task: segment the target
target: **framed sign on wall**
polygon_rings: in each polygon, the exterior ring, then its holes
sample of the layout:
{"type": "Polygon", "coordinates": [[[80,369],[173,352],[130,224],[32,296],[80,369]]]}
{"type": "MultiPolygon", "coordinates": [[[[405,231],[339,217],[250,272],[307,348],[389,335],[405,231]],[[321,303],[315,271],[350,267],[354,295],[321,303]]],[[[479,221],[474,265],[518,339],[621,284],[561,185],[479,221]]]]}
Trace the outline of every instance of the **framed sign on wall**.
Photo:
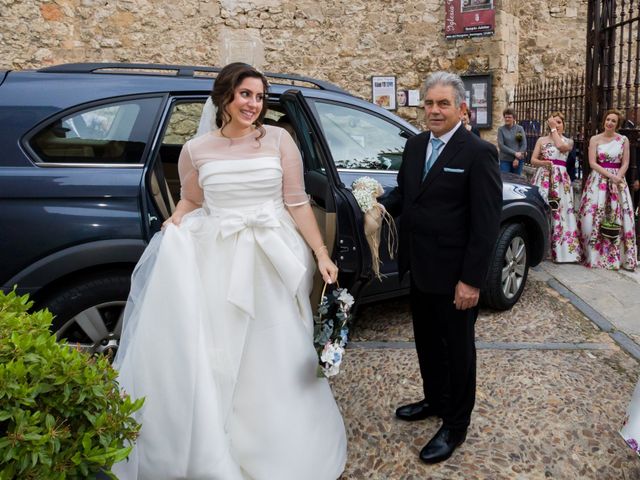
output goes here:
{"type": "Polygon", "coordinates": [[[495,28],[495,12],[493,0],[445,0],[445,38],[452,39],[493,35],[495,28]]]}
{"type": "Polygon", "coordinates": [[[379,106],[389,110],[396,110],[396,76],[372,76],[372,102],[379,106]]]}
{"type": "Polygon", "coordinates": [[[478,75],[461,75],[465,88],[466,103],[469,109],[471,124],[479,128],[492,128],[492,82],[490,74],[480,74],[478,75]]]}

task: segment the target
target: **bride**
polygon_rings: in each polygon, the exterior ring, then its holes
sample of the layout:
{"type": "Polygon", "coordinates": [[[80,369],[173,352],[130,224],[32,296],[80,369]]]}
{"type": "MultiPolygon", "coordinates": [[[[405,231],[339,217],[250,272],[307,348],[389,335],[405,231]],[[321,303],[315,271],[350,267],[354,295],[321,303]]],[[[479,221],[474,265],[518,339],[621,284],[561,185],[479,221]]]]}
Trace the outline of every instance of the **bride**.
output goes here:
{"type": "Polygon", "coordinates": [[[343,421],[326,379],[316,378],[317,357],[313,345],[312,313],[309,301],[315,257],[318,269],[326,283],[336,281],[338,270],[329,257],[304,190],[302,158],[293,139],[283,128],[261,125],[266,112],[267,78],[247,64],[231,63],[220,71],[211,94],[216,110],[214,129],[185,143],[179,159],[181,197],[172,216],[163,224],[163,232],[153,238],[134,271],[121,344],[116,360],[121,388],[133,398],[147,397],[137,417],[143,428],[129,459],[114,466],[113,471],[121,480],[138,479],[266,480],[335,479],[343,472],[346,458],[346,438],[343,421]]]}

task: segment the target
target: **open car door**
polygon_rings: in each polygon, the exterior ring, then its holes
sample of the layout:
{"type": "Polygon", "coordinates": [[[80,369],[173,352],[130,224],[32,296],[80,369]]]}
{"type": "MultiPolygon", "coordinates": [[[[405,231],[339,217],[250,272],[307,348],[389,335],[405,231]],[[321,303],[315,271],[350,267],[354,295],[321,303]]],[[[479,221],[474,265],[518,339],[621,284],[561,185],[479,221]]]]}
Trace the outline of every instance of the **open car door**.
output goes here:
{"type": "MultiPolygon", "coordinates": [[[[301,151],[304,163],[306,192],[310,195],[312,207],[330,254],[340,269],[339,280],[341,287],[347,287],[356,300],[371,276],[371,254],[364,234],[363,215],[354,197],[341,181],[337,171],[331,160],[330,152],[322,131],[313,114],[312,107],[299,90],[292,89],[285,92],[280,98],[280,102],[290,118],[297,142],[301,151]]],[[[317,305],[322,285],[322,279],[316,274],[312,304],[317,305]]]]}

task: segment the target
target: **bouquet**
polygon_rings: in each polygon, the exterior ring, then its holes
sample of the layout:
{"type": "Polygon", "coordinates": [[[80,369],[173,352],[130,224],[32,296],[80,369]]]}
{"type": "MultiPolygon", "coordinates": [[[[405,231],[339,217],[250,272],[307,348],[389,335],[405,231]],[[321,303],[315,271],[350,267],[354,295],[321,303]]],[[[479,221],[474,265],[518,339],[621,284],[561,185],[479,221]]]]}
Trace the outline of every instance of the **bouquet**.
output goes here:
{"type": "Polygon", "coordinates": [[[366,239],[371,251],[372,259],[372,268],[376,278],[381,279],[380,266],[381,264],[379,251],[382,223],[386,222],[389,227],[387,243],[390,256],[393,260],[396,247],[397,231],[392,217],[376,199],[385,192],[378,181],[370,177],[365,177],[357,178],[352,184],[352,193],[361,209],[364,214],[364,227],[366,239]]]}
{"type": "Polygon", "coordinates": [[[325,284],[318,309],[318,313],[314,320],[314,345],[318,354],[319,362],[317,373],[317,377],[331,377],[338,374],[348,339],[348,324],[351,317],[351,308],[354,303],[354,297],[344,288],[337,287],[327,295],[325,295],[327,284],[325,284]]]}

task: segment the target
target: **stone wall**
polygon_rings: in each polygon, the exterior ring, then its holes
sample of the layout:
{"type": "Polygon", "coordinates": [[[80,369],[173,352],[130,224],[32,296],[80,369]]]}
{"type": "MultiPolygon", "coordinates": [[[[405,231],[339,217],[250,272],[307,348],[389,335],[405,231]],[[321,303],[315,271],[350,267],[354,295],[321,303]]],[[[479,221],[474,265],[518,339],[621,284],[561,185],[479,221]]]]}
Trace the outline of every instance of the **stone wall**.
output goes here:
{"type": "MultiPolygon", "coordinates": [[[[64,62],[98,61],[173,63],[221,65],[234,60],[248,61],[267,71],[296,73],[328,80],[366,99],[371,97],[371,75],[396,75],[398,88],[417,89],[426,75],[435,70],[444,69],[463,74],[493,72],[494,130],[501,122],[500,112],[512,97],[516,83],[534,78],[559,76],[584,65],[586,0],[496,0],[496,33],[492,37],[455,40],[444,40],[444,0],[339,0],[328,2],[309,0],[225,0],[209,1],[187,0],[60,0],[40,1],[0,0],[0,68],[18,69],[39,67],[64,62]]],[[[422,124],[422,111],[414,107],[399,108],[401,115],[418,125],[422,124]]],[[[487,139],[495,134],[485,131],[487,139]]]]}
{"type": "Polygon", "coordinates": [[[518,1],[518,16],[520,20],[520,54],[519,71],[521,80],[541,78],[546,79],[559,77],[567,73],[574,73],[584,71],[586,60],[586,40],[587,0],[556,0],[552,1],[518,1]]]}

